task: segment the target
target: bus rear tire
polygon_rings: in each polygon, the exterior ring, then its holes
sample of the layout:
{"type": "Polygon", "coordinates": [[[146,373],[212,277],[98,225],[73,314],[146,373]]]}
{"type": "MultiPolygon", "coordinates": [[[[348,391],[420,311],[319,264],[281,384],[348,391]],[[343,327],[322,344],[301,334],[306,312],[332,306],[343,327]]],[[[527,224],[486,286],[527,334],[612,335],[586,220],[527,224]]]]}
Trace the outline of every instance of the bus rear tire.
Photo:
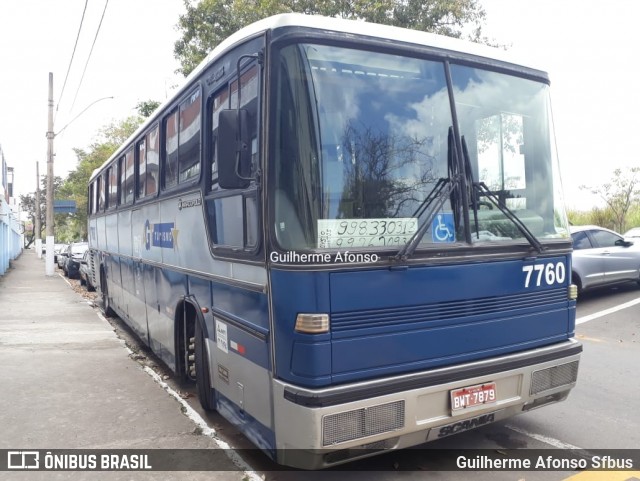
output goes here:
{"type": "Polygon", "coordinates": [[[206,346],[206,341],[203,328],[200,322],[195,322],[195,357],[196,383],[197,391],[199,400],[204,410],[209,411],[215,410],[215,399],[214,392],[211,386],[209,363],[206,346]]]}
{"type": "Polygon", "coordinates": [[[103,271],[101,274],[101,285],[102,299],[103,309],[106,317],[112,317],[116,316],[115,311],[111,308],[109,298],[108,292],[108,288],[106,276],[103,271]]]}

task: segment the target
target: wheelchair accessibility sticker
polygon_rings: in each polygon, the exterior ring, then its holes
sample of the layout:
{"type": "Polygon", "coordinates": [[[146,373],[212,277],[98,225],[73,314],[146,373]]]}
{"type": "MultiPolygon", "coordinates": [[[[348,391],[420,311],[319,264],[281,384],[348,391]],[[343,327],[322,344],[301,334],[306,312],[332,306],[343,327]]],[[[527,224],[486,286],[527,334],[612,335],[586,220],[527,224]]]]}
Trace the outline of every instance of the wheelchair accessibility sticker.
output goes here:
{"type": "Polygon", "coordinates": [[[439,213],[434,219],[431,226],[432,240],[435,243],[448,243],[455,242],[454,218],[453,213],[439,213]]]}

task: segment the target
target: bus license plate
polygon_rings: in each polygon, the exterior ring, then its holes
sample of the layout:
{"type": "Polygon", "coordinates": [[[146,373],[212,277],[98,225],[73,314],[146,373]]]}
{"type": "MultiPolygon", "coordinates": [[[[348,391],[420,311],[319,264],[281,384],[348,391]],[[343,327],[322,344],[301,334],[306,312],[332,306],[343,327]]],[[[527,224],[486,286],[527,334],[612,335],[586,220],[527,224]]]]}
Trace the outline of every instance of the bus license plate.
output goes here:
{"type": "Polygon", "coordinates": [[[495,403],[497,400],[497,392],[495,382],[487,383],[453,390],[450,392],[451,400],[451,405],[452,411],[460,410],[480,405],[487,405],[495,403]]]}

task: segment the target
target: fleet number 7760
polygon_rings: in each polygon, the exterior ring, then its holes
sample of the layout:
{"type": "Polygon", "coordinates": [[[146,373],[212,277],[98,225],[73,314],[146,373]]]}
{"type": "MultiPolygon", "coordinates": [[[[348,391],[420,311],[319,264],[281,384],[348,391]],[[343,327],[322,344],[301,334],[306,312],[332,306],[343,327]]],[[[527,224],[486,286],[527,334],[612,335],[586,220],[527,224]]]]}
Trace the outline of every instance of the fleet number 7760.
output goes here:
{"type": "Polygon", "coordinates": [[[565,281],[566,273],[565,263],[561,262],[551,263],[529,265],[523,266],[522,270],[526,274],[525,281],[525,289],[535,284],[538,287],[542,285],[543,281],[546,285],[560,284],[565,281]]]}

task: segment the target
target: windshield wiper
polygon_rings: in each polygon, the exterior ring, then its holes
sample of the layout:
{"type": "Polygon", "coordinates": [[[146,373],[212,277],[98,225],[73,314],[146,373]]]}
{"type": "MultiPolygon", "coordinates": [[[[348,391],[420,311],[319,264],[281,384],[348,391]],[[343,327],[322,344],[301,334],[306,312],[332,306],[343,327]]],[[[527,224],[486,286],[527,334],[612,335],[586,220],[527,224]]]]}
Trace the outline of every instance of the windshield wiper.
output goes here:
{"type": "Polygon", "coordinates": [[[429,210],[424,221],[408,241],[398,252],[393,258],[395,260],[405,260],[413,254],[424,234],[429,228],[431,223],[459,182],[458,175],[452,179],[446,178],[440,178],[431,192],[414,213],[414,217],[422,215],[428,208],[429,210]]]}
{"type": "MultiPolygon", "coordinates": [[[[533,247],[539,252],[543,252],[545,248],[530,230],[517,216],[514,212],[501,202],[495,193],[490,190],[484,182],[474,182],[473,185],[475,191],[475,196],[482,195],[490,199],[493,204],[497,206],[500,211],[513,223],[533,247]]],[[[478,231],[475,232],[478,236],[478,231]]]]}
{"type": "Polygon", "coordinates": [[[531,245],[539,252],[543,252],[545,248],[526,225],[517,217],[517,215],[502,202],[500,200],[494,192],[490,190],[484,182],[477,182],[473,181],[468,151],[465,137],[461,136],[463,155],[467,172],[467,180],[471,182],[472,188],[471,203],[473,208],[476,231],[476,236],[479,240],[478,217],[478,199],[481,194],[486,197],[516,226],[531,245]]]}
{"type": "Polygon", "coordinates": [[[392,259],[398,261],[404,261],[414,253],[420,241],[425,233],[429,228],[431,223],[448,198],[460,182],[461,176],[458,172],[457,161],[458,163],[458,154],[454,140],[453,128],[449,126],[448,139],[447,161],[449,178],[439,178],[435,186],[414,212],[412,217],[419,219],[428,208],[429,210],[424,221],[406,243],[392,259]]]}

